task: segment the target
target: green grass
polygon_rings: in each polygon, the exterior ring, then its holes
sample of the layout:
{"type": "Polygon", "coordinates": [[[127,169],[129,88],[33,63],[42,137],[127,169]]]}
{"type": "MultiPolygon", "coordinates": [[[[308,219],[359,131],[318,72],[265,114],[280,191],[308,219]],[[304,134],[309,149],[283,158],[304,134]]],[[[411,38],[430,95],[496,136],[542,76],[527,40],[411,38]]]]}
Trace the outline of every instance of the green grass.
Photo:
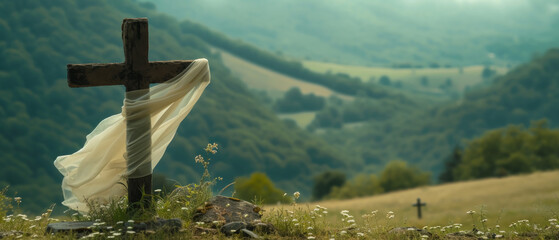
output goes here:
{"type": "MultiPolygon", "coordinates": [[[[342,201],[328,201],[287,205],[264,206],[263,221],[274,225],[277,232],[270,234],[259,234],[267,239],[439,239],[450,233],[472,234],[478,237],[493,237],[507,239],[533,239],[556,238],[559,233],[559,226],[557,220],[559,212],[559,191],[555,186],[559,179],[559,170],[497,179],[489,179],[425,187],[369,197],[342,201]],[[416,218],[416,210],[411,206],[419,196],[427,205],[424,209],[424,218],[420,220],[416,218]],[[403,227],[403,231],[396,233],[388,232],[396,227],[403,227]],[[422,233],[406,229],[413,227],[427,231],[422,233]]],[[[19,213],[19,205],[32,200],[26,199],[9,198],[4,195],[5,191],[0,192],[0,211],[3,215],[0,221],[0,232],[10,232],[14,234],[7,239],[75,239],[76,235],[61,234],[57,235],[44,234],[47,224],[53,222],[84,219],[95,221],[97,226],[111,226],[113,230],[104,232],[96,230],[86,238],[98,239],[240,239],[239,236],[227,237],[220,233],[200,233],[200,227],[208,228],[207,224],[192,223],[192,212],[188,209],[195,209],[209,198],[208,191],[212,181],[205,173],[205,183],[183,187],[181,195],[156,196],[157,216],[164,218],[182,218],[184,225],[181,231],[172,233],[164,231],[146,232],[133,232],[125,228],[126,218],[121,219],[125,201],[118,201],[103,207],[106,211],[97,211],[89,215],[76,214],[54,218],[50,215],[52,207],[40,216],[32,217],[19,213]]]]}
{"type": "MultiPolygon", "coordinates": [[[[559,189],[555,186],[559,179],[559,171],[552,171],[500,178],[496,178],[431,186],[401,191],[375,196],[346,200],[332,200],[306,204],[310,206],[318,205],[328,208],[328,214],[325,219],[332,226],[342,226],[346,223],[340,221],[340,212],[344,210],[355,216],[356,224],[365,224],[372,213],[376,211],[375,220],[385,223],[384,227],[393,226],[413,226],[421,228],[425,226],[429,228],[440,226],[439,228],[455,224],[462,224],[461,230],[471,230],[474,226],[478,229],[496,229],[496,225],[510,233],[516,229],[519,220],[528,220],[533,231],[533,224],[543,227],[549,225],[549,219],[557,219],[559,214],[559,189]],[[428,205],[423,209],[423,219],[417,219],[417,209],[411,205],[419,198],[428,205]],[[390,219],[386,217],[389,212],[393,212],[394,218],[390,219]],[[470,211],[476,211],[471,215],[466,213],[470,211]],[[483,223],[481,219],[488,219],[483,223]]],[[[277,206],[269,206],[267,210],[277,209],[277,206]]]]}

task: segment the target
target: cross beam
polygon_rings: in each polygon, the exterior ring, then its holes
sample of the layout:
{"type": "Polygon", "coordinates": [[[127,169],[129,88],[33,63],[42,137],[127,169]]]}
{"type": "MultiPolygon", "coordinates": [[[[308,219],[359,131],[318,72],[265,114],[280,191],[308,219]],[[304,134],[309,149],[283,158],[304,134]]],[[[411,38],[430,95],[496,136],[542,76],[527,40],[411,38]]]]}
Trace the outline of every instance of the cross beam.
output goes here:
{"type": "MultiPolygon", "coordinates": [[[[149,62],[148,57],[149,46],[148,23],[148,18],[123,19],[122,28],[122,36],[125,59],[124,63],[92,64],[67,64],[68,86],[73,87],[85,87],[115,85],[124,85],[127,92],[138,90],[149,92],[149,83],[161,83],[179,74],[191,64],[193,60],[164,61],[149,62]]],[[[152,195],[152,188],[151,161],[135,169],[135,173],[142,173],[145,177],[127,179],[128,189],[129,213],[134,214],[137,210],[151,207],[151,197],[142,200],[142,193],[152,195]]],[[[126,134],[128,165],[130,170],[130,162],[141,157],[130,146],[132,142],[140,142],[146,146],[151,146],[151,122],[144,120],[144,124],[138,127],[136,131],[132,131],[128,126],[137,125],[135,120],[126,118],[127,128],[126,134]]],[[[127,117],[134,113],[125,109],[127,117]]]]}
{"type": "Polygon", "coordinates": [[[422,206],[426,206],[426,203],[422,203],[420,199],[421,198],[417,198],[417,202],[411,206],[417,207],[418,213],[417,211],[418,215],[418,218],[421,219],[422,217],[422,213],[421,208],[422,206]]]}

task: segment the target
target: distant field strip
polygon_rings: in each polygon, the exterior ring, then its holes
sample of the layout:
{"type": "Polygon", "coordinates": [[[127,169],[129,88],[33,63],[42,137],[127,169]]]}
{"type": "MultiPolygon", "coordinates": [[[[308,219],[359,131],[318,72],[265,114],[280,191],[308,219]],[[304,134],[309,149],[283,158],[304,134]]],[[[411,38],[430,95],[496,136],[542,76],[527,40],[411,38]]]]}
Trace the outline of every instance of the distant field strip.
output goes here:
{"type": "MultiPolygon", "coordinates": [[[[452,79],[454,88],[461,91],[467,86],[478,84],[483,80],[481,74],[484,66],[473,66],[463,67],[461,74],[459,68],[455,67],[449,68],[427,68],[409,69],[397,68],[375,67],[356,66],[310,61],[306,61],[302,64],[310,70],[322,73],[330,72],[335,73],[345,73],[353,77],[358,77],[366,82],[373,78],[377,81],[381,76],[386,75],[393,81],[400,81],[406,84],[412,83],[414,85],[419,85],[419,80],[423,77],[427,77],[432,85],[440,85],[448,78],[452,79]]],[[[499,75],[507,73],[507,68],[499,67],[492,67],[499,75]]]]}
{"type": "MultiPolygon", "coordinates": [[[[476,212],[475,218],[479,221],[481,211],[486,212],[487,226],[493,228],[498,224],[502,226],[507,226],[515,221],[526,219],[533,223],[548,224],[548,219],[557,217],[559,213],[559,171],[553,171],[516,176],[497,179],[497,178],[432,186],[402,191],[370,197],[354,199],[343,201],[326,201],[308,204],[311,209],[317,204],[328,208],[330,221],[340,221],[340,210],[349,210],[351,214],[355,216],[357,221],[361,221],[361,216],[374,210],[378,210],[378,222],[387,222],[386,214],[389,210],[395,213],[394,226],[412,226],[421,227],[427,225],[432,226],[439,225],[443,226],[454,223],[460,223],[471,230],[472,217],[465,212],[472,210],[476,212]],[[423,211],[423,219],[417,220],[417,209],[411,206],[419,198],[427,204],[423,211]]],[[[481,224],[477,222],[478,229],[481,224]]]]}
{"type": "Polygon", "coordinates": [[[287,114],[279,114],[278,116],[282,119],[290,119],[294,120],[297,124],[299,126],[303,128],[307,127],[312,121],[314,118],[316,114],[316,112],[312,111],[310,112],[293,113],[287,114]]]}
{"type": "Polygon", "coordinates": [[[304,94],[314,93],[315,95],[327,97],[335,95],[344,99],[354,99],[351,96],[340,94],[320,85],[307,82],[264,68],[248,61],[242,59],[220,49],[214,48],[212,50],[220,53],[224,63],[231,71],[252,89],[264,90],[268,92],[270,96],[276,98],[282,96],[284,92],[293,87],[299,87],[304,94]]]}

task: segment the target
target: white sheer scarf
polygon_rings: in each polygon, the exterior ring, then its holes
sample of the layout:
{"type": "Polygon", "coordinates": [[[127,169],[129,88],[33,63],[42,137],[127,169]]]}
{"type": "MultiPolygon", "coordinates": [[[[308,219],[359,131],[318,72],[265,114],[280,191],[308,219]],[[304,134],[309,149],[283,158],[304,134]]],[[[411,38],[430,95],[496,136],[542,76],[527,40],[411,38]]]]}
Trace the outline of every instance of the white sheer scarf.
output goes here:
{"type": "Polygon", "coordinates": [[[134,119],[151,119],[151,148],[133,143],[132,147],[147,151],[143,158],[130,165],[137,166],[151,162],[151,171],[157,165],[174,136],[181,121],[188,115],[206,87],[210,82],[210,73],[207,59],[197,59],[179,75],[161,84],[151,87],[148,93],[144,90],[128,92],[126,96],[134,96],[132,100],[125,98],[121,113],[109,117],[101,121],[98,125],[87,137],[83,148],[73,154],[57,157],[54,164],[64,177],[62,187],[64,198],[63,205],[81,212],[89,212],[86,201],[107,202],[112,198],[116,196],[120,197],[126,194],[126,178],[131,176],[136,178],[145,176],[152,173],[135,171],[135,167],[128,169],[126,159],[126,109],[134,109],[134,119]]]}

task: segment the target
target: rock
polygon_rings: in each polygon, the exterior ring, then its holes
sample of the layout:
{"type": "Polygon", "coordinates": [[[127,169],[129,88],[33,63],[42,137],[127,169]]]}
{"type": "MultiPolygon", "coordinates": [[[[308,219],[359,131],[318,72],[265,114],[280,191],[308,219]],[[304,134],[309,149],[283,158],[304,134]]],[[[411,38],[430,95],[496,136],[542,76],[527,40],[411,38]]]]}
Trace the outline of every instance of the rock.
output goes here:
{"type": "Polygon", "coordinates": [[[49,233],[53,233],[55,234],[61,232],[74,232],[78,233],[83,232],[91,232],[91,228],[94,224],[94,222],[89,221],[91,222],[63,222],[51,223],[47,225],[46,232],[49,233]]]}
{"type": "Polygon", "coordinates": [[[227,236],[231,236],[231,235],[239,233],[241,229],[246,229],[248,225],[247,223],[238,221],[239,222],[233,222],[227,223],[220,228],[220,231],[227,236]]]}
{"type": "Polygon", "coordinates": [[[255,221],[253,222],[248,224],[247,229],[249,230],[263,234],[272,234],[276,232],[275,228],[272,224],[268,223],[264,223],[259,221],[255,221]]]}
{"type": "Polygon", "coordinates": [[[248,237],[257,239],[261,239],[260,238],[258,235],[251,231],[247,229],[241,229],[240,232],[241,230],[241,235],[244,237],[248,237]]]}
{"type": "Polygon", "coordinates": [[[206,202],[204,206],[198,208],[193,218],[194,222],[212,223],[216,221],[225,223],[236,222],[242,222],[249,223],[261,219],[261,211],[260,207],[245,201],[239,199],[221,196],[216,196],[211,199],[210,202],[206,202]]]}
{"type": "Polygon", "coordinates": [[[426,235],[430,237],[433,235],[431,233],[425,230],[414,227],[398,227],[390,230],[388,233],[400,235],[403,235],[411,237],[419,237],[423,235],[426,235]]]}
{"type": "MultiPolygon", "coordinates": [[[[106,226],[94,226],[94,222],[60,222],[56,223],[52,223],[47,225],[46,232],[54,234],[61,233],[77,233],[78,236],[82,236],[91,233],[94,229],[100,231],[109,231],[106,226]]],[[[182,221],[179,219],[158,219],[154,221],[134,223],[125,223],[125,227],[131,226],[133,231],[140,232],[154,232],[160,230],[170,232],[174,232],[179,231],[182,227],[182,221]]]]}

